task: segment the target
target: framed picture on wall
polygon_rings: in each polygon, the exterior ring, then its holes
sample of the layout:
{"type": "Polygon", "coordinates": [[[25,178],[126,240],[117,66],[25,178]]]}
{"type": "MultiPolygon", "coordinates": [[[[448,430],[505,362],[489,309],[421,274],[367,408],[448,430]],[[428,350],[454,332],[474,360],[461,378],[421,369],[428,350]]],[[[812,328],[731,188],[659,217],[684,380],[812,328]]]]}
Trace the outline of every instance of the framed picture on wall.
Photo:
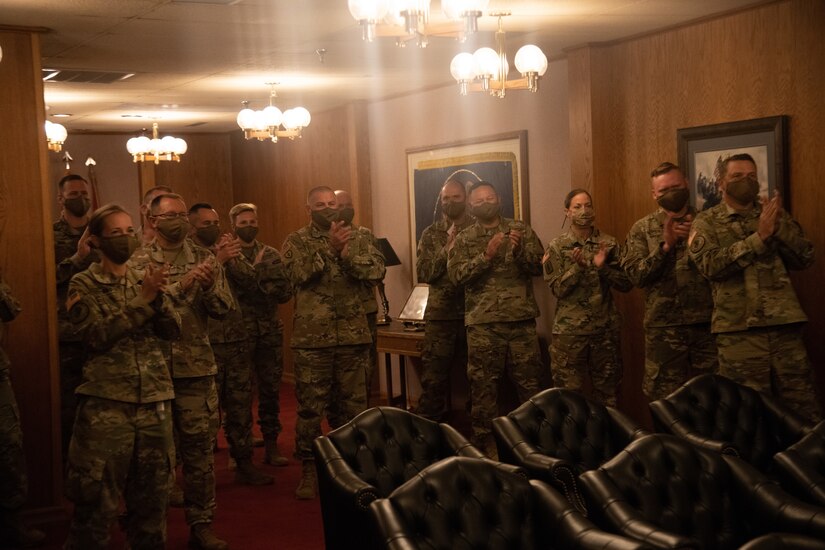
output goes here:
{"type": "Polygon", "coordinates": [[[760,195],[771,196],[775,190],[782,194],[784,207],[789,208],[789,196],[786,189],[788,169],[787,152],[788,116],[776,116],[756,119],[681,129],[677,130],[678,161],[691,185],[691,202],[700,212],[721,202],[721,191],[718,186],[720,164],[729,156],[739,153],[749,153],[756,162],[758,176],[760,183],[760,195]]]}
{"type": "Polygon", "coordinates": [[[466,187],[480,180],[492,183],[500,196],[502,216],[522,220],[529,223],[529,196],[527,154],[527,130],[514,132],[407,150],[409,204],[413,283],[417,283],[416,268],[416,249],[423,230],[441,217],[439,196],[442,186],[451,178],[462,182],[466,187]]]}

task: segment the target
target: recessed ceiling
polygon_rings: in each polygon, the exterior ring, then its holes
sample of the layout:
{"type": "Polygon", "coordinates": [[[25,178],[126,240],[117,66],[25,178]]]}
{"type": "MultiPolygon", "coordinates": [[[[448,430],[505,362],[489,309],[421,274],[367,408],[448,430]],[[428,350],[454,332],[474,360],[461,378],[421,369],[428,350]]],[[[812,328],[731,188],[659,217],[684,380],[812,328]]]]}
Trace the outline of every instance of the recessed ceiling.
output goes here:
{"type": "MultiPolygon", "coordinates": [[[[355,101],[369,101],[454,83],[448,68],[454,54],[493,44],[497,20],[488,13],[507,10],[513,14],[504,19],[509,56],[525,43],[537,43],[551,59],[563,57],[563,49],[584,43],[614,40],[761,3],[753,0],[563,0],[519,1],[491,0],[486,14],[479,21],[479,32],[463,43],[447,38],[431,38],[428,48],[398,48],[392,38],[380,38],[372,43],[362,42],[360,26],[351,16],[344,0],[0,0],[0,24],[49,28],[40,38],[44,69],[99,73],[106,83],[50,80],[43,83],[49,114],[71,113],[71,117],[58,119],[71,131],[138,131],[155,117],[166,132],[181,131],[196,125],[199,132],[221,132],[237,129],[235,119],[244,99],[254,108],[261,108],[268,102],[268,82],[277,82],[277,105],[283,109],[303,105],[313,113],[355,101]],[[103,73],[134,74],[123,80],[103,73]]],[[[431,21],[443,20],[438,0],[432,2],[431,21]]]]}

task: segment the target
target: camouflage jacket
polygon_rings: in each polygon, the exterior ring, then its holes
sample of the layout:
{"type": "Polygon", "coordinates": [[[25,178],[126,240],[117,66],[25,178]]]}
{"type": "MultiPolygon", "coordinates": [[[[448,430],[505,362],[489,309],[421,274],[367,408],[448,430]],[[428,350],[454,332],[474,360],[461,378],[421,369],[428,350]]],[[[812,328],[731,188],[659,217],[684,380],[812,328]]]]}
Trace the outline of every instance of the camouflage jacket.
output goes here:
{"type": "Polygon", "coordinates": [[[539,316],[539,310],[534,295],[531,277],[541,274],[542,243],[531,228],[522,222],[501,217],[499,227],[485,228],[477,222],[460,232],[448,256],[447,269],[452,283],[464,286],[466,325],[527,320],[539,316]],[[485,253],[489,241],[498,232],[508,233],[512,228],[523,231],[521,243],[515,253],[507,237],[495,256],[491,261],[486,260],[485,253]]]}
{"type": "Polygon", "coordinates": [[[348,254],[346,258],[337,257],[331,250],[328,232],[321,231],[313,223],[289,235],[282,248],[285,267],[295,293],[295,300],[291,346],[295,348],[314,348],[371,343],[372,339],[366,319],[362,289],[364,282],[377,282],[383,279],[385,273],[384,258],[361,232],[353,232],[348,245],[348,254]]]}
{"type": "MultiPolygon", "coordinates": [[[[361,294],[364,301],[364,307],[366,315],[373,314],[377,314],[378,310],[378,304],[375,292],[375,286],[381,281],[371,280],[362,282],[361,294]]],[[[382,265],[385,260],[382,254],[378,248],[377,241],[371,230],[363,226],[351,225],[352,230],[361,233],[364,238],[368,240],[376,253],[382,256],[382,265]]]]}
{"type": "MultiPolygon", "coordinates": [[[[210,345],[242,342],[246,341],[249,336],[243,313],[238,298],[237,292],[235,288],[232,284],[229,275],[228,264],[224,264],[224,268],[229,289],[232,300],[232,307],[226,315],[219,319],[211,317],[207,318],[208,334],[210,345]]],[[[214,253],[214,250],[209,250],[214,253]]]]}
{"type": "Polygon", "coordinates": [[[170,340],[180,337],[181,320],[168,297],[162,293],[150,304],[141,295],[140,273],[130,267],[124,277],[117,277],[103,271],[101,264],[95,263],[86,270],[74,276],[70,283],[68,306],[70,318],[81,337],[87,353],[87,358],[83,370],[83,379],[75,393],[131,403],[149,403],[172,399],[174,395],[172,383],[160,338],[170,340]]]}
{"type": "Polygon", "coordinates": [[[280,254],[275,248],[256,241],[251,248],[243,248],[240,256],[226,264],[227,280],[237,295],[246,325],[253,328],[252,332],[258,335],[279,333],[277,310],[278,304],[287,302],[292,297],[292,289],[280,254]],[[262,261],[257,265],[253,263],[263,249],[262,261]]]}
{"type": "Polygon", "coordinates": [[[69,283],[73,275],[86,269],[93,263],[99,260],[99,253],[94,249],[82,260],[75,263],[74,259],[83,230],[76,232],[62,216],[53,225],[55,252],[56,275],[59,341],[64,342],[80,342],[80,336],[74,332],[74,327],[69,319],[66,309],[66,301],[68,294],[69,283]]]}
{"type": "Polygon", "coordinates": [[[701,273],[711,281],[714,306],[712,320],[712,332],[716,333],[746,330],[751,327],[764,327],[807,321],[806,316],[799,303],[787,271],[805,269],[814,263],[814,250],[811,241],[805,238],[800,226],[784,210],[779,218],[777,230],[764,244],[756,232],[762,207],[757,203],[751,211],[739,214],[723,202],[699,214],[693,223],[689,243],[689,253],[701,273]]]}
{"type": "Polygon", "coordinates": [[[171,344],[170,369],[173,378],[188,378],[215,375],[217,370],[207,331],[207,317],[220,319],[226,316],[233,306],[233,300],[222,267],[217,264],[211,252],[187,239],[175,258],[168,262],[163,251],[156,239],[137,250],[129,261],[129,265],[142,272],[149,263],[159,268],[166,263],[170,263],[170,276],[166,294],[170,297],[175,308],[181,317],[182,327],[181,338],[171,344]],[[205,291],[197,280],[186,289],[182,287],[181,280],[192,268],[205,261],[216,263],[215,280],[212,286],[205,291]]]}
{"type": "MultiPolygon", "coordinates": [[[[416,272],[419,283],[428,283],[429,291],[424,320],[456,320],[464,318],[464,287],[454,284],[450,279],[447,272],[447,263],[448,255],[446,249],[448,238],[448,231],[453,223],[447,219],[443,218],[424,229],[417,250],[416,272]]],[[[459,232],[475,223],[475,219],[466,215],[464,222],[455,228],[459,232]]]]}
{"type": "MultiPolygon", "coordinates": [[[[699,273],[687,251],[687,243],[683,240],[679,241],[674,249],[666,253],[662,251],[663,237],[663,225],[668,213],[661,209],[637,221],[629,231],[620,264],[634,285],[643,289],[646,302],[644,325],[650,327],[682,326],[710,322],[713,306],[709,282],[699,273]]],[[[697,213],[691,208],[688,213],[695,219],[697,213]]]]}
{"type": "Polygon", "coordinates": [[[618,328],[620,320],[612,298],[612,287],[624,293],[632,289],[632,283],[619,264],[619,249],[615,238],[594,229],[590,236],[581,241],[571,230],[554,239],[548,246],[543,260],[544,278],[557,300],[552,333],[582,335],[599,333],[618,328]],[[601,241],[609,244],[606,262],[602,269],[596,269],[592,264],[593,257],[599,250],[601,241]],[[571,258],[573,248],[581,248],[587,267],[582,267],[571,258]]]}
{"type": "MultiPolygon", "coordinates": [[[[20,304],[13,295],[11,289],[2,277],[0,277],[0,320],[4,324],[9,322],[16,318],[21,310],[20,304]]],[[[10,361],[4,349],[0,347],[0,382],[9,380],[10,361]]]]}

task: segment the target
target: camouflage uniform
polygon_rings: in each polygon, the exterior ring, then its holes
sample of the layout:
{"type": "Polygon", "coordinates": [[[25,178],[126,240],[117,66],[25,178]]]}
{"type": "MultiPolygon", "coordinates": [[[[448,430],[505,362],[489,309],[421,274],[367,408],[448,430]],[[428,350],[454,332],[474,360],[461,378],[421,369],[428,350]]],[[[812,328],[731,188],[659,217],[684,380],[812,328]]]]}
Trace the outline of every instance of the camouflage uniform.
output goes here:
{"type": "Polygon", "coordinates": [[[554,386],[579,391],[583,389],[585,376],[590,375],[595,397],[606,405],[615,406],[618,388],[622,374],[622,368],[619,344],[620,336],[620,318],[613,302],[611,287],[625,293],[632,288],[632,283],[619,264],[619,255],[616,239],[594,228],[590,236],[580,240],[571,230],[550,242],[543,259],[544,278],[557,300],[550,348],[552,373],[554,386]],[[592,259],[599,250],[601,241],[608,244],[606,264],[599,270],[592,265],[592,259]],[[587,267],[582,267],[571,258],[573,248],[581,248],[587,267]]]}
{"type": "MultiPolygon", "coordinates": [[[[429,285],[429,292],[424,317],[425,321],[424,348],[422,353],[421,394],[416,413],[429,419],[439,421],[445,412],[451,371],[454,365],[459,365],[466,374],[467,350],[466,330],[464,324],[464,289],[451,281],[447,273],[447,251],[448,231],[453,224],[449,219],[443,218],[425,229],[418,244],[416,269],[418,281],[429,285]]],[[[457,232],[469,227],[476,220],[466,215],[463,223],[455,228],[457,232]]]]}
{"type": "Polygon", "coordinates": [[[141,271],[149,264],[159,268],[168,263],[170,276],[167,292],[182,321],[181,339],[172,343],[168,358],[174,386],[173,420],[178,439],[178,451],[183,465],[185,513],[187,524],[211,523],[215,510],[214,443],[218,426],[218,399],[215,384],[217,368],[208,337],[207,317],[222,318],[231,310],[233,302],[222,268],[216,264],[214,284],[205,291],[197,280],[185,291],[179,282],[190,270],[204,261],[216,262],[212,253],[187,239],[177,251],[164,252],[155,239],[134,253],[129,263],[141,271]]]}
{"type": "Polygon", "coordinates": [[[380,281],[385,273],[383,257],[362,234],[354,231],[348,244],[348,256],[344,258],[333,255],[330,247],[329,234],[311,224],[289,235],[283,246],[283,258],[289,278],[295,292],[295,300],[291,346],[293,350],[298,408],[296,427],[296,459],[312,460],[311,441],[321,433],[321,418],[334,395],[346,400],[337,407],[342,416],[337,422],[346,421],[366,407],[365,379],[371,338],[364,310],[364,302],[360,290],[366,281],[380,281]]]}
{"type": "MultiPolygon", "coordinates": [[[[0,347],[0,513],[11,518],[18,513],[26,501],[28,485],[22,433],[20,426],[19,412],[10,378],[10,361],[4,350],[0,347]]],[[[0,319],[4,323],[12,321],[20,311],[20,307],[5,281],[0,277],[0,319]]]]}
{"type": "Polygon", "coordinates": [[[720,373],[754,389],[773,394],[784,400],[793,408],[811,419],[819,419],[821,414],[811,379],[811,369],[801,336],[801,327],[807,318],[799,303],[787,271],[809,268],[814,262],[813,244],[804,236],[799,225],[783,210],[775,232],[764,244],[756,232],[762,208],[757,202],[750,211],[738,213],[724,202],[700,213],[693,224],[689,244],[690,255],[701,273],[711,281],[714,305],[711,330],[717,335],[720,373]]]}
{"type": "Polygon", "coordinates": [[[62,216],[53,225],[56,270],[59,341],[59,349],[61,405],[61,429],[63,460],[66,460],[77,404],[75,390],[82,380],[83,365],[85,360],[82,343],[66,313],[66,302],[70,280],[72,276],[86,269],[94,262],[98,261],[100,255],[94,249],[82,260],[76,262],[72,259],[77,252],[78,243],[85,228],[74,230],[62,216]]]}
{"type": "MultiPolygon", "coordinates": [[[[717,350],[714,336],[710,331],[710,319],[713,306],[709,283],[698,271],[688,255],[686,242],[682,239],[667,254],[663,250],[663,226],[668,214],[661,209],[637,221],[628,234],[621,264],[633,284],[644,289],[646,304],[644,321],[645,333],[645,371],[643,389],[649,400],[656,400],[665,397],[680,387],[684,382],[697,375],[718,370],[717,350]]],[[[697,213],[691,206],[687,213],[694,219],[697,213]]]]}
{"type": "Polygon", "coordinates": [[[531,277],[541,274],[542,243],[530,227],[519,221],[501,217],[499,227],[487,228],[475,223],[458,234],[453,247],[448,254],[447,266],[448,274],[453,283],[464,287],[465,307],[465,324],[467,328],[468,358],[467,374],[470,381],[473,440],[476,445],[487,447],[489,443],[492,418],[498,415],[498,387],[509,354],[510,377],[516,387],[520,401],[525,401],[540,389],[541,364],[535,322],[539,310],[533,294],[531,277]],[[491,262],[485,258],[485,251],[491,238],[499,232],[508,233],[511,229],[523,231],[520,245],[515,253],[507,237],[491,262]]]}
{"type": "Polygon", "coordinates": [[[280,419],[280,388],[283,370],[282,330],[279,326],[277,312],[278,305],[291,299],[291,289],[280,255],[276,249],[255,241],[252,247],[242,249],[242,254],[226,266],[228,281],[237,293],[248,336],[249,355],[256,374],[259,401],[258,406],[259,425],[265,439],[276,439],[282,430],[280,419]],[[255,259],[262,249],[264,253],[261,263],[253,266],[255,259]]]}
{"type": "Polygon", "coordinates": [[[180,319],[168,298],[162,294],[150,304],[141,295],[139,272],[130,268],[122,278],[104,272],[100,264],[93,264],[89,269],[73,277],[70,284],[69,315],[82,339],[88,354],[82,382],[77,389],[80,400],[69,453],[65,487],[67,496],[75,505],[66,549],[108,548],[110,526],[118,514],[121,496],[126,500],[126,537],[132,550],[162,548],[165,544],[168,488],[173,472],[172,422],[169,416],[173,387],[160,339],[174,339],[180,335],[180,319]]]}

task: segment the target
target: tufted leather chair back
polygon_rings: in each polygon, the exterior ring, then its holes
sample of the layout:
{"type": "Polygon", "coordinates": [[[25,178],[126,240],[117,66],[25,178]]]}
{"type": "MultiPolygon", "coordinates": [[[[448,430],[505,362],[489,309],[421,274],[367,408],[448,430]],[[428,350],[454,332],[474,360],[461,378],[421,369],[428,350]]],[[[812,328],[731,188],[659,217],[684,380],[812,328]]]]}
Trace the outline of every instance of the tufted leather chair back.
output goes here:
{"type": "MultiPolygon", "coordinates": [[[[636,513],[634,520],[641,519],[663,530],[698,542],[701,548],[733,548],[746,539],[746,528],[740,517],[733,478],[722,456],[693,446],[678,437],[662,434],[651,434],[632,442],[627,448],[597,471],[583,474],[582,479],[585,490],[593,501],[601,499],[604,506],[606,494],[612,502],[622,502],[636,513]]],[[[633,521],[628,516],[617,520],[622,522],[633,521]]],[[[599,507],[595,502],[591,506],[599,507]]]]}
{"type": "MultiPolygon", "coordinates": [[[[720,375],[706,374],[692,379],[659,403],[668,409],[671,415],[678,420],[682,429],[706,439],[728,442],[734,445],[724,450],[732,454],[736,454],[762,471],[770,470],[773,455],[797,440],[801,434],[801,428],[794,427],[798,423],[791,413],[783,413],[767,396],[720,375]]],[[[657,410],[657,405],[650,404],[658,429],[672,431],[657,410]]]]}
{"type": "Polygon", "coordinates": [[[342,458],[362,480],[375,487],[379,497],[386,497],[397,487],[431,464],[443,458],[455,455],[456,451],[448,442],[443,429],[439,424],[402,410],[390,407],[376,407],[360,414],[343,426],[328,434],[328,438],[334,443],[342,458]]]}
{"type": "Polygon", "coordinates": [[[519,428],[525,440],[536,448],[540,453],[567,461],[575,468],[577,474],[597,467],[620,451],[632,438],[632,434],[616,425],[606,407],[597,402],[589,400],[577,392],[557,388],[553,388],[539,393],[507,415],[519,428]]]}
{"type": "Polygon", "coordinates": [[[513,467],[484,460],[462,457],[455,457],[440,462],[422,472],[397,489],[389,498],[404,524],[406,532],[417,548],[437,549],[472,548],[529,550],[542,546],[537,539],[532,491],[528,480],[513,467]]]}

